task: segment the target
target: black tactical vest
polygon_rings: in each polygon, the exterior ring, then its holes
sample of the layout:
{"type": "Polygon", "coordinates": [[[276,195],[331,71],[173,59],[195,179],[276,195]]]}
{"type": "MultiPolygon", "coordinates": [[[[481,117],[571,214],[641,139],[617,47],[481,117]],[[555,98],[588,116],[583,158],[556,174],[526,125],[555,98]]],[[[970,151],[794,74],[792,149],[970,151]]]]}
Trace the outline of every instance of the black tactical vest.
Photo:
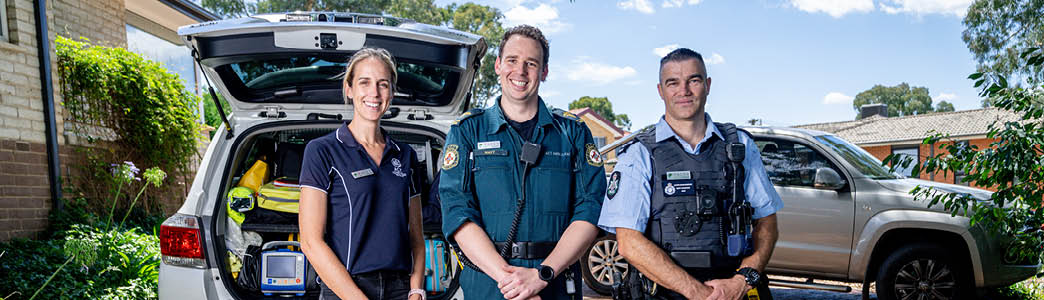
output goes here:
{"type": "MultiPolygon", "coordinates": [[[[731,257],[726,254],[725,246],[729,219],[727,213],[732,197],[735,176],[743,176],[742,164],[736,171],[727,158],[726,144],[738,142],[738,129],[732,123],[714,123],[725,136],[724,141],[715,135],[709,138],[698,155],[690,155],[675,138],[667,139],[659,143],[655,142],[655,128],[639,134],[635,138],[649,150],[652,173],[650,185],[652,191],[650,210],[658,213],[649,220],[645,233],[646,237],[663,249],[678,265],[690,271],[723,270],[735,270],[740,264],[742,257],[731,257]]],[[[736,191],[743,192],[742,186],[736,191]]]]}

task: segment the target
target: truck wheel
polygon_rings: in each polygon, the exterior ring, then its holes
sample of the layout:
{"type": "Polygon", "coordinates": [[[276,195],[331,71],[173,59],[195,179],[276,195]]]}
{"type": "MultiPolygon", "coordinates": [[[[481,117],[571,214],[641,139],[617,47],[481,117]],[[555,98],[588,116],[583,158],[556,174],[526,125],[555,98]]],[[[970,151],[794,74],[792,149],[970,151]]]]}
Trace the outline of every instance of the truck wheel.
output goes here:
{"type": "Polygon", "coordinates": [[[586,254],[581,257],[581,264],[584,281],[589,288],[602,295],[611,295],[612,291],[613,275],[614,272],[620,272],[622,278],[626,278],[629,265],[618,251],[618,246],[614,235],[608,235],[599,238],[587,249],[586,254]]]}
{"type": "Polygon", "coordinates": [[[880,265],[876,281],[876,291],[879,298],[883,300],[904,299],[964,299],[972,290],[971,275],[967,267],[951,256],[948,251],[939,245],[922,243],[905,246],[900,248],[892,254],[880,265]]]}

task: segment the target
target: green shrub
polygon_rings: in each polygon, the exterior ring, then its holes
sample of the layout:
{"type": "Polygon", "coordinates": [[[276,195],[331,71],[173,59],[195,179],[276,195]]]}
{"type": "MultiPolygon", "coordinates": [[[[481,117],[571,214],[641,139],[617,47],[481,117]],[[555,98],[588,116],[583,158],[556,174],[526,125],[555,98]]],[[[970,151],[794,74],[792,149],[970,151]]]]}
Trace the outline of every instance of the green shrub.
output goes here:
{"type": "Polygon", "coordinates": [[[71,257],[75,257],[72,263],[63,268],[36,297],[40,299],[157,299],[158,295],[159,239],[154,235],[141,233],[138,229],[102,231],[94,227],[73,224],[70,229],[60,234],[65,239],[36,240],[16,239],[0,245],[0,250],[5,253],[0,259],[0,281],[5,282],[0,288],[0,295],[19,294],[9,299],[27,299],[64,263],[71,257]]]}
{"type": "MultiPolygon", "coordinates": [[[[119,185],[111,180],[109,172],[110,163],[130,160],[142,162],[141,168],[158,167],[173,174],[166,179],[166,189],[154,189],[143,197],[140,205],[148,212],[161,212],[158,202],[160,195],[180,197],[173,182],[182,180],[198,151],[201,137],[201,126],[197,112],[199,98],[184,87],[177,75],[166,70],[162,65],[122,48],[114,48],[91,45],[88,40],[77,41],[58,36],[55,41],[56,59],[63,103],[71,133],[87,142],[81,150],[85,158],[77,161],[82,177],[71,181],[86,198],[91,200],[110,199],[111,194],[105,194],[119,185]]],[[[89,207],[101,216],[100,207],[104,207],[107,213],[110,207],[108,201],[104,205],[93,204],[89,207]]],[[[117,207],[124,208],[129,207],[130,198],[126,198],[117,207]]],[[[135,190],[141,185],[135,185],[128,188],[135,190]]]]}

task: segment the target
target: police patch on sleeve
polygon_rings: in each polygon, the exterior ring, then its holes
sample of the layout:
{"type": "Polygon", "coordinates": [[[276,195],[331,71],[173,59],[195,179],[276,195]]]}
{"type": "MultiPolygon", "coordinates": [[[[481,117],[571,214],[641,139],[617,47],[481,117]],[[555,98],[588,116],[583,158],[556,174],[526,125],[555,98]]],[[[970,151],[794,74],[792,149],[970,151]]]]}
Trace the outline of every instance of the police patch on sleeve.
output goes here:
{"type": "Polygon", "coordinates": [[[613,199],[618,192],[621,175],[620,171],[614,171],[610,176],[610,180],[606,191],[608,199],[613,199]]]}
{"type": "Polygon", "coordinates": [[[603,160],[601,155],[598,151],[594,144],[588,143],[586,146],[585,154],[587,163],[592,166],[597,167],[603,167],[603,160]]]}
{"type": "Polygon", "coordinates": [[[458,145],[451,145],[447,146],[443,155],[442,164],[442,170],[449,170],[453,168],[458,164],[459,160],[458,145]]]}

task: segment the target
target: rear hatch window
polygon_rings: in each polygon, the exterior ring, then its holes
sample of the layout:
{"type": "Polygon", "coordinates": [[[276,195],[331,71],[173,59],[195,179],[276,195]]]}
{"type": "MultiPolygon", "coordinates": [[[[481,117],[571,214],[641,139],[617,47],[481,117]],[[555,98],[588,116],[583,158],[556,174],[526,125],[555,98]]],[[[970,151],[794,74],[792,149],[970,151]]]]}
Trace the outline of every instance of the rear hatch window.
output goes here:
{"type": "MultiPolygon", "coordinates": [[[[347,60],[351,57],[347,54],[335,55],[300,54],[263,57],[256,57],[246,60],[224,64],[215,68],[230,94],[235,98],[245,102],[260,103],[275,102],[284,103],[337,104],[343,103],[341,85],[347,60]]],[[[393,105],[430,106],[445,106],[452,102],[461,78],[460,68],[400,59],[397,63],[398,80],[393,105]]]]}

